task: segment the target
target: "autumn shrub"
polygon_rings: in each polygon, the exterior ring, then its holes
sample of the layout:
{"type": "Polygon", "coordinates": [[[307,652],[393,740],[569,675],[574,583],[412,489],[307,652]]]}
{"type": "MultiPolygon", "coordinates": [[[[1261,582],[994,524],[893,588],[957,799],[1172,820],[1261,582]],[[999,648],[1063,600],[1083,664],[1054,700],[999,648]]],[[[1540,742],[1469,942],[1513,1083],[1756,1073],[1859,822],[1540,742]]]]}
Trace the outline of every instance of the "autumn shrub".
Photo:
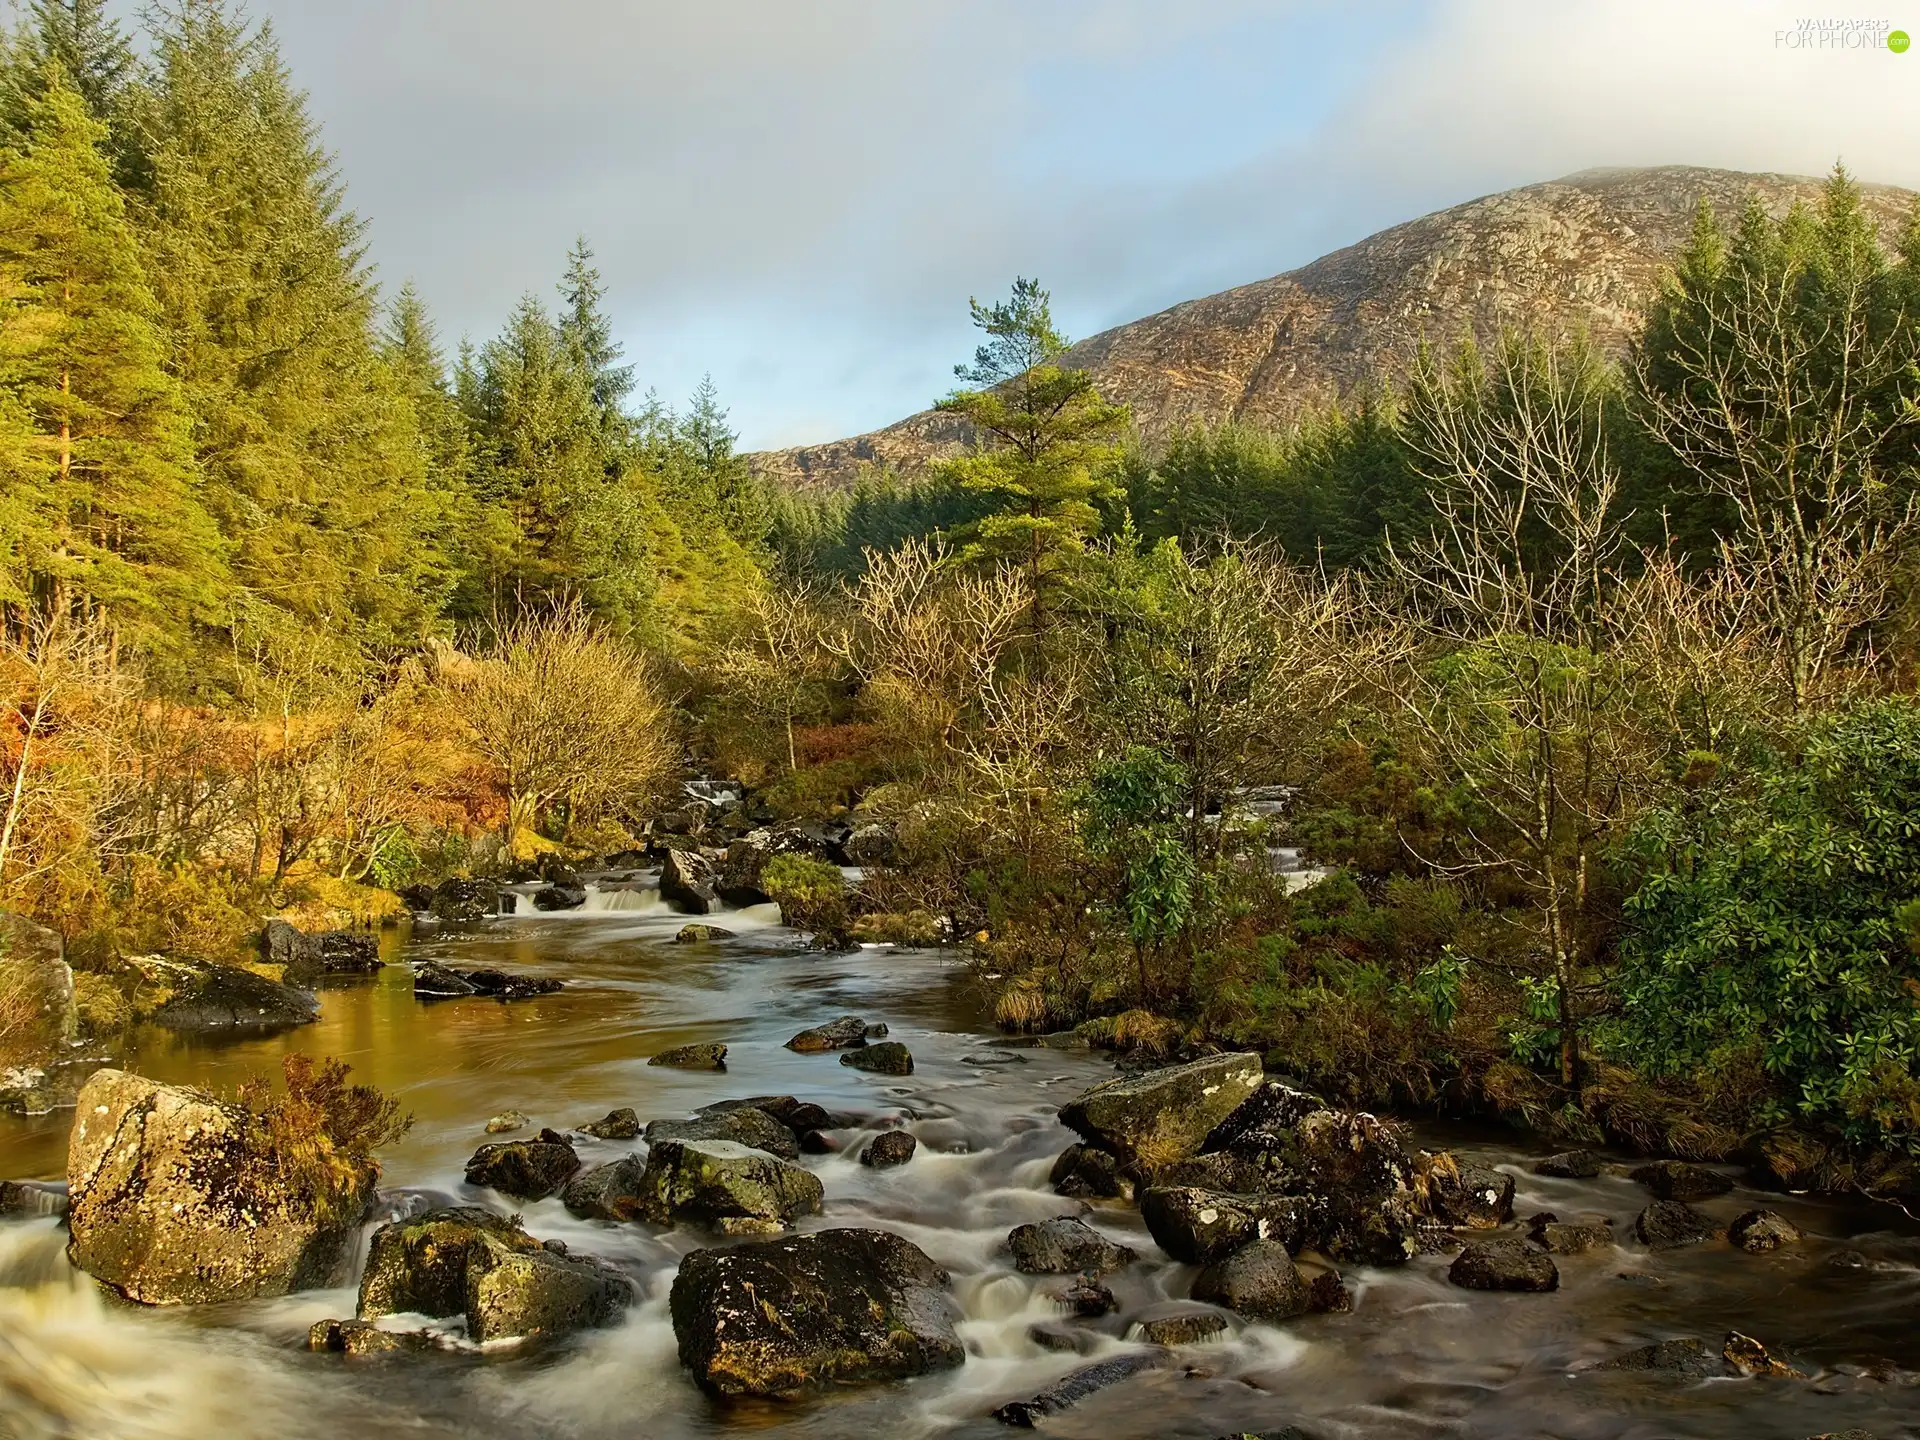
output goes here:
{"type": "Polygon", "coordinates": [[[252,1117],[248,1140],[249,1157],[258,1177],[272,1182],[327,1224],[339,1226],[355,1223],[364,1212],[380,1169],[372,1152],[398,1141],[411,1127],[412,1117],[402,1112],[397,1101],[374,1086],[349,1083],[350,1066],[333,1057],[318,1061],[298,1053],[285,1056],[282,1062],[284,1089],[277,1093],[265,1076],[254,1076],[242,1085],[235,1100],[252,1117]]]}

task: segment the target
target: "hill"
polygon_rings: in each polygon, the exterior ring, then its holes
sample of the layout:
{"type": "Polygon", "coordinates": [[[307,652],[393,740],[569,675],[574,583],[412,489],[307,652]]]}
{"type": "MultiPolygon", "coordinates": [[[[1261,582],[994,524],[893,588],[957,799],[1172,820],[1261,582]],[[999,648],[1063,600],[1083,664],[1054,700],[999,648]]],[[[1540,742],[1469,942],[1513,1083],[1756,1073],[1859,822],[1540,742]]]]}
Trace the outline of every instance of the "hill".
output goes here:
{"type": "MultiPolygon", "coordinates": [[[[1775,212],[1816,197],[1822,182],[1814,178],[1671,166],[1590,171],[1484,197],[1392,227],[1295,270],[1184,303],[1080,341],[1065,362],[1089,370],[1105,396],[1131,404],[1144,439],[1157,442],[1183,422],[1240,419],[1282,426],[1295,415],[1397,375],[1424,338],[1447,344],[1470,331],[1484,340],[1504,325],[1583,326],[1610,350],[1624,346],[1667,264],[1685,239],[1703,194],[1730,222],[1753,191],[1775,212]]],[[[926,410],[876,432],[750,456],[757,472],[797,487],[849,484],[865,464],[882,463],[910,472],[965,445],[967,432],[952,418],[926,410]]],[[[1905,222],[1914,192],[1869,184],[1865,201],[1890,239],[1905,222]]]]}

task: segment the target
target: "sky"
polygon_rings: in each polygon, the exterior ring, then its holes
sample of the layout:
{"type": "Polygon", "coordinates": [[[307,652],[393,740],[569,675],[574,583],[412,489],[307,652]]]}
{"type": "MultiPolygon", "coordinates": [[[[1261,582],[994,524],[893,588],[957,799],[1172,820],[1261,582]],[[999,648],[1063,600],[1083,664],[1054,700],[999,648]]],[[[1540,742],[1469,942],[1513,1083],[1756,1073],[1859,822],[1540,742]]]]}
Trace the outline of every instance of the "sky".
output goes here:
{"type": "MultiPolygon", "coordinates": [[[[615,327],[642,385],[677,403],[710,373],[747,449],[829,440],[880,426],[932,403],[973,348],[966,300],[1002,296],[1016,275],[1035,275],[1052,291],[1055,317],[1074,339],[1193,297],[1288,270],[1391,224],[1490,192],[1599,166],[1680,163],[1819,174],[1841,158],[1863,180],[1920,186],[1920,50],[1793,44],[1802,10],[1744,0],[1352,0],[1339,4],[1203,0],[250,0],[250,14],[270,22],[339,163],[385,287],[413,280],[449,341],[490,336],[521,293],[552,295],[569,244],[584,234],[598,255],[615,327]]],[[[1896,0],[1911,8],[1812,11],[1920,30],[1920,0],[1896,0]]]]}

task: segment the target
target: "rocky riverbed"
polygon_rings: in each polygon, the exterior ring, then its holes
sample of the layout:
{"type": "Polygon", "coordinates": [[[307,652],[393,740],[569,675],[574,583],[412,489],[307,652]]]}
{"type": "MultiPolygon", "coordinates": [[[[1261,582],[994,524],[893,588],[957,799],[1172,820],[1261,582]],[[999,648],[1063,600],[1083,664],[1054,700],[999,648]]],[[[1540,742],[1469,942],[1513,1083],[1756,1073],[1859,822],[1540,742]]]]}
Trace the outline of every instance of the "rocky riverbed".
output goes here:
{"type": "MultiPolygon", "coordinates": [[[[386,957],[567,982],[515,1000],[416,997],[407,964],[320,993],[321,1019],[292,1033],[208,1044],[154,1032],[125,1064],[157,1082],[222,1087],[294,1050],[340,1055],[404,1101],[419,1123],[384,1159],[379,1199],[325,1287],[161,1309],[128,1307],[72,1267],[45,1188],[0,1192],[14,1213],[0,1225],[0,1435],[41,1436],[695,1437],[769,1426],[794,1435],[989,1436],[1028,1424],[1056,1436],[1188,1440],[1243,1433],[1318,1437],[1704,1437],[1911,1436],[1920,1410],[1920,1228],[1894,1209],[1753,1193],[1731,1172],[1639,1168],[1625,1156],[1546,1157],[1496,1135],[1420,1127],[1402,1140],[1266,1083],[1249,1063],[1226,1058],[1182,1075],[1123,1079],[1091,1052],[1011,1046],[983,1025],[951,956],[909,951],[808,952],[762,908],[722,916],[729,938],[675,945],[684,917],[660,911],[531,916],[443,928],[386,957]],[[717,1046],[692,1066],[648,1062],[677,1048],[717,1046]]],[[[62,1179],[73,1111],[2,1122],[0,1176],[62,1179]]]]}

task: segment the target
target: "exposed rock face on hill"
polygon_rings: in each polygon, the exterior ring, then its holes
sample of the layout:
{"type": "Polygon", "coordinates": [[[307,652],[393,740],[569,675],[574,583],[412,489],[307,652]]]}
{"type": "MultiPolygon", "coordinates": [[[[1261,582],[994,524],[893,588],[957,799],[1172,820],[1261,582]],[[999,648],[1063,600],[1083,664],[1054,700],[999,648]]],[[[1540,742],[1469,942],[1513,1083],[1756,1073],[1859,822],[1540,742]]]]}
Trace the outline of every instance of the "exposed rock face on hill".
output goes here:
{"type": "MultiPolygon", "coordinates": [[[[1238,419],[1282,425],[1297,414],[1399,374],[1423,338],[1448,345],[1470,330],[1485,340],[1504,325],[1583,326],[1609,349],[1624,345],[1671,258],[1684,242],[1702,194],[1731,222],[1751,189],[1774,211],[1819,197],[1820,180],[1672,166],[1591,171],[1478,199],[1389,229],[1293,271],[1189,302],[1088,338],[1071,349],[1065,363],[1089,370],[1105,396],[1130,404],[1146,441],[1161,440],[1184,421],[1238,419]]],[[[864,464],[884,463],[909,472],[963,446],[967,432],[951,417],[926,411],[866,436],[752,456],[760,473],[800,487],[848,484],[864,464]]],[[[1867,186],[1866,203],[1890,241],[1903,223],[1915,195],[1893,187],[1867,186]]]]}

